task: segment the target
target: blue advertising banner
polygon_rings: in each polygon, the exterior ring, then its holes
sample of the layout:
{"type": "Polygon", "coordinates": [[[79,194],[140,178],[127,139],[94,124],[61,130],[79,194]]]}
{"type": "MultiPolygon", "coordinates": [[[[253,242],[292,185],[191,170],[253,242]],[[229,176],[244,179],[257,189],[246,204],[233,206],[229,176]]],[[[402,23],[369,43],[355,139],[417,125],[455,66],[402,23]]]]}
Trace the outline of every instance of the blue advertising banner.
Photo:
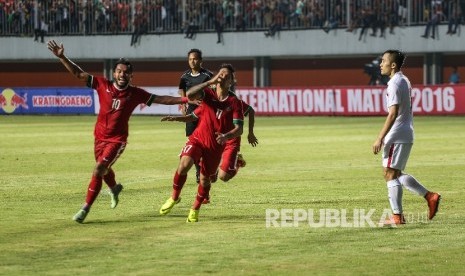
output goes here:
{"type": "Polygon", "coordinates": [[[93,89],[88,88],[0,88],[0,114],[95,114],[94,106],[95,106],[93,89]]]}

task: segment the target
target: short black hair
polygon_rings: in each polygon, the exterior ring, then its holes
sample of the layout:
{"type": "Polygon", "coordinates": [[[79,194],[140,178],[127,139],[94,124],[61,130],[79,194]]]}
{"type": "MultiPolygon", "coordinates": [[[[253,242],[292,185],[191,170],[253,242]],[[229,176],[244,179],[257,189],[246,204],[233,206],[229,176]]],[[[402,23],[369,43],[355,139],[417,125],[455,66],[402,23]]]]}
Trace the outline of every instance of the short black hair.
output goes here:
{"type": "Polygon", "coordinates": [[[189,57],[190,54],[192,53],[196,53],[199,59],[202,60],[202,51],[200,49],[194,48],[190,50],[187,55],[189,57]]]}
{"type": "Polygon", "coordinates": [[[384,54],[388,53],[391,57],[393,62],[396,63],[398,71],[399,70],[400,70],[403,65],[405,61],[406,55],[402,52],[403,51],[390,49],[391,50],[387,50],[382,54],[384,54]]]}
{"type": "Polygon", "coordinates": [[[114,65],[113,68],[113,72],[115,71],[118,64],[122,64],[127,66],[128,68],[128,72],[131,73],[132,73],[134,68],[132,64],[128,59],[124,58],[120,58],[114,65]]]}
{"type": "Polygon", "coordinates": [[[231,66],[233,65],[228,63],[224,63],[220,65],[219,69],[227,68],[231,73],[235,73],[235,70],[233,66],[231,66]]]}
{"type": "Polygon", "coordinates": [[[228,63],[224,63],[220,65],[219,70],[223,69],[224,68],[228,69],[231,73],[232,77],[232,83],[233,81],[232,85],[236,85],[235,84],[237,81],[235,75],[235,70],[233,66],[231,66],[233,65],[228,63]]]}

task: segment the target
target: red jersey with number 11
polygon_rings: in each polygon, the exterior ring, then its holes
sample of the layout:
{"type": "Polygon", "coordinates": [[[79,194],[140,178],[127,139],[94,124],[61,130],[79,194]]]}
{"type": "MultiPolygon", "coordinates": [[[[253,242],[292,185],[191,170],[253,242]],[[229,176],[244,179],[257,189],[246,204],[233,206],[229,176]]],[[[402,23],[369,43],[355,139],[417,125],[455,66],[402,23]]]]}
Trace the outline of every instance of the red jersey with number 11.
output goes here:
{"type": "Polygon", "coordinates": [[[228,97],[221,101],[219,100],[215,91],[209,88],[205,88],[202,103],[193,113],[199,120],[197,127],[190,138],[195,140],[199,143],[208,148],[224,147],[224,145],[219,145],[216,141],[217,133],[226,133],[234,129],[235,124],[243,125],[243,118],[244,120],[241,101],[231,93],[228,97]]]}

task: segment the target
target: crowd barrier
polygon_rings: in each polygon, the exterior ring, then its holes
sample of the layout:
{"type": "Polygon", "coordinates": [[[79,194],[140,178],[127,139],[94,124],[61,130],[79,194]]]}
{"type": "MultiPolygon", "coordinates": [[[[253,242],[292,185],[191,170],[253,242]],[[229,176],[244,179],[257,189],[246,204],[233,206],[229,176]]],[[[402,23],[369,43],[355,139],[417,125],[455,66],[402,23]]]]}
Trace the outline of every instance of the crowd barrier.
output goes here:
{"type": "Polygon", "coordinates": [[[281,30],[296,29],[315,29],[322,28],[326,30],[337,28],[382,28],[391,28],[403,26],[425,25],[434,18],[435,24],[461,20],[465,11],[465,0],[445,1],[422,1],[414,0],[392,1],[329,0],[309,1],[294,0],[284,1],[209,1],[187,0],[180,1],[126,0],[99,1],[83,0],[0,0],[0,36],[35,36],[48,35],[53,36],[64,35],[129,34],[133,33],[146,34],[184,33],[191,29],[197,32],[248,31],[263,31],[277,24],[281,30]]]}
{"type": "MultiPolygon", "coordinates": [[[[240,87],[236,88],[236,94],[254,108],[257,116],[385,116],[387,112],[386,101],[386,86],[356,86],[338,87],[278,87],[256,88],[240,87]]],[[[33,114],[97,114],[99,109],[98,97],[93,89],[85,88],[0,88],[0,115],[33,114]]],[[[412,89],[412,110],[415,115],[465,115],[465,85],[415,85],[412,89]]],[[[134,110],[134,114],[161,115],[180,115],[178,106],[171,106],[154,104],[150,106],[140,105],[134,110]]],[[[147,91],[159,95],[177,96],[178,87],[144,87],[147,91]]]]}

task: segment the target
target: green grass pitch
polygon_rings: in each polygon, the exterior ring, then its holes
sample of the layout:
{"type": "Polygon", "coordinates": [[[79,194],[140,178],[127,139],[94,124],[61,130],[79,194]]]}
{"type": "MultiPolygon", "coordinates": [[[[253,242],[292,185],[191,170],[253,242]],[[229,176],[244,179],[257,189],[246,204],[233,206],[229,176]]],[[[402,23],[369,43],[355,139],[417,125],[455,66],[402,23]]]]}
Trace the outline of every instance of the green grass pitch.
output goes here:
{"type": "Polygon", "coordinates": [[[199,274],[248,275],[464,275],[463,257],[465,245],[465,199],[463,195],[465,134],[463,117],[415,117],[416,140],[406,171],[413,175],[428,188],[441,193],[443,198],[438,215],[430,222],[424,219],[427,203],[421,198],[404,190],[404,211],[412,216],[409,224],[396,228],[362,227],[312,227],[304,221],[296,226],[286,220],[282,221],[284,227],[266,227],[266,210],[347,210],[348,221],[354,218],[353,210],[375,210],[374,221],[388,205],[386,185],[383,180],[380,157],[372,154],[371,147],[384,121],[384,117],[257,117],[255,132],[260,144],[255,149],[243,142],[242,151],[248,164],[228,183],[216,182],[211,191],[211,204],[202,206],[199,223],[189,224],[185,221],[196,192],[195,176],[190,174],[181,196],[182,200],[167,217],[158,216],[158,209],[171,193],[173,174],[178,164],[178,154],[185,141],[183,123],[160,122],[160,117],[133,116],[130,122],[129,143],[123,155],[114,166],[118,181],[124,184],[118,207],[112,211],[105,186],[83,225],[71,220],[83,202],[93,167],[93,136],[94,116],[0,116],[0,275],[195,275],[199,274]]]}

